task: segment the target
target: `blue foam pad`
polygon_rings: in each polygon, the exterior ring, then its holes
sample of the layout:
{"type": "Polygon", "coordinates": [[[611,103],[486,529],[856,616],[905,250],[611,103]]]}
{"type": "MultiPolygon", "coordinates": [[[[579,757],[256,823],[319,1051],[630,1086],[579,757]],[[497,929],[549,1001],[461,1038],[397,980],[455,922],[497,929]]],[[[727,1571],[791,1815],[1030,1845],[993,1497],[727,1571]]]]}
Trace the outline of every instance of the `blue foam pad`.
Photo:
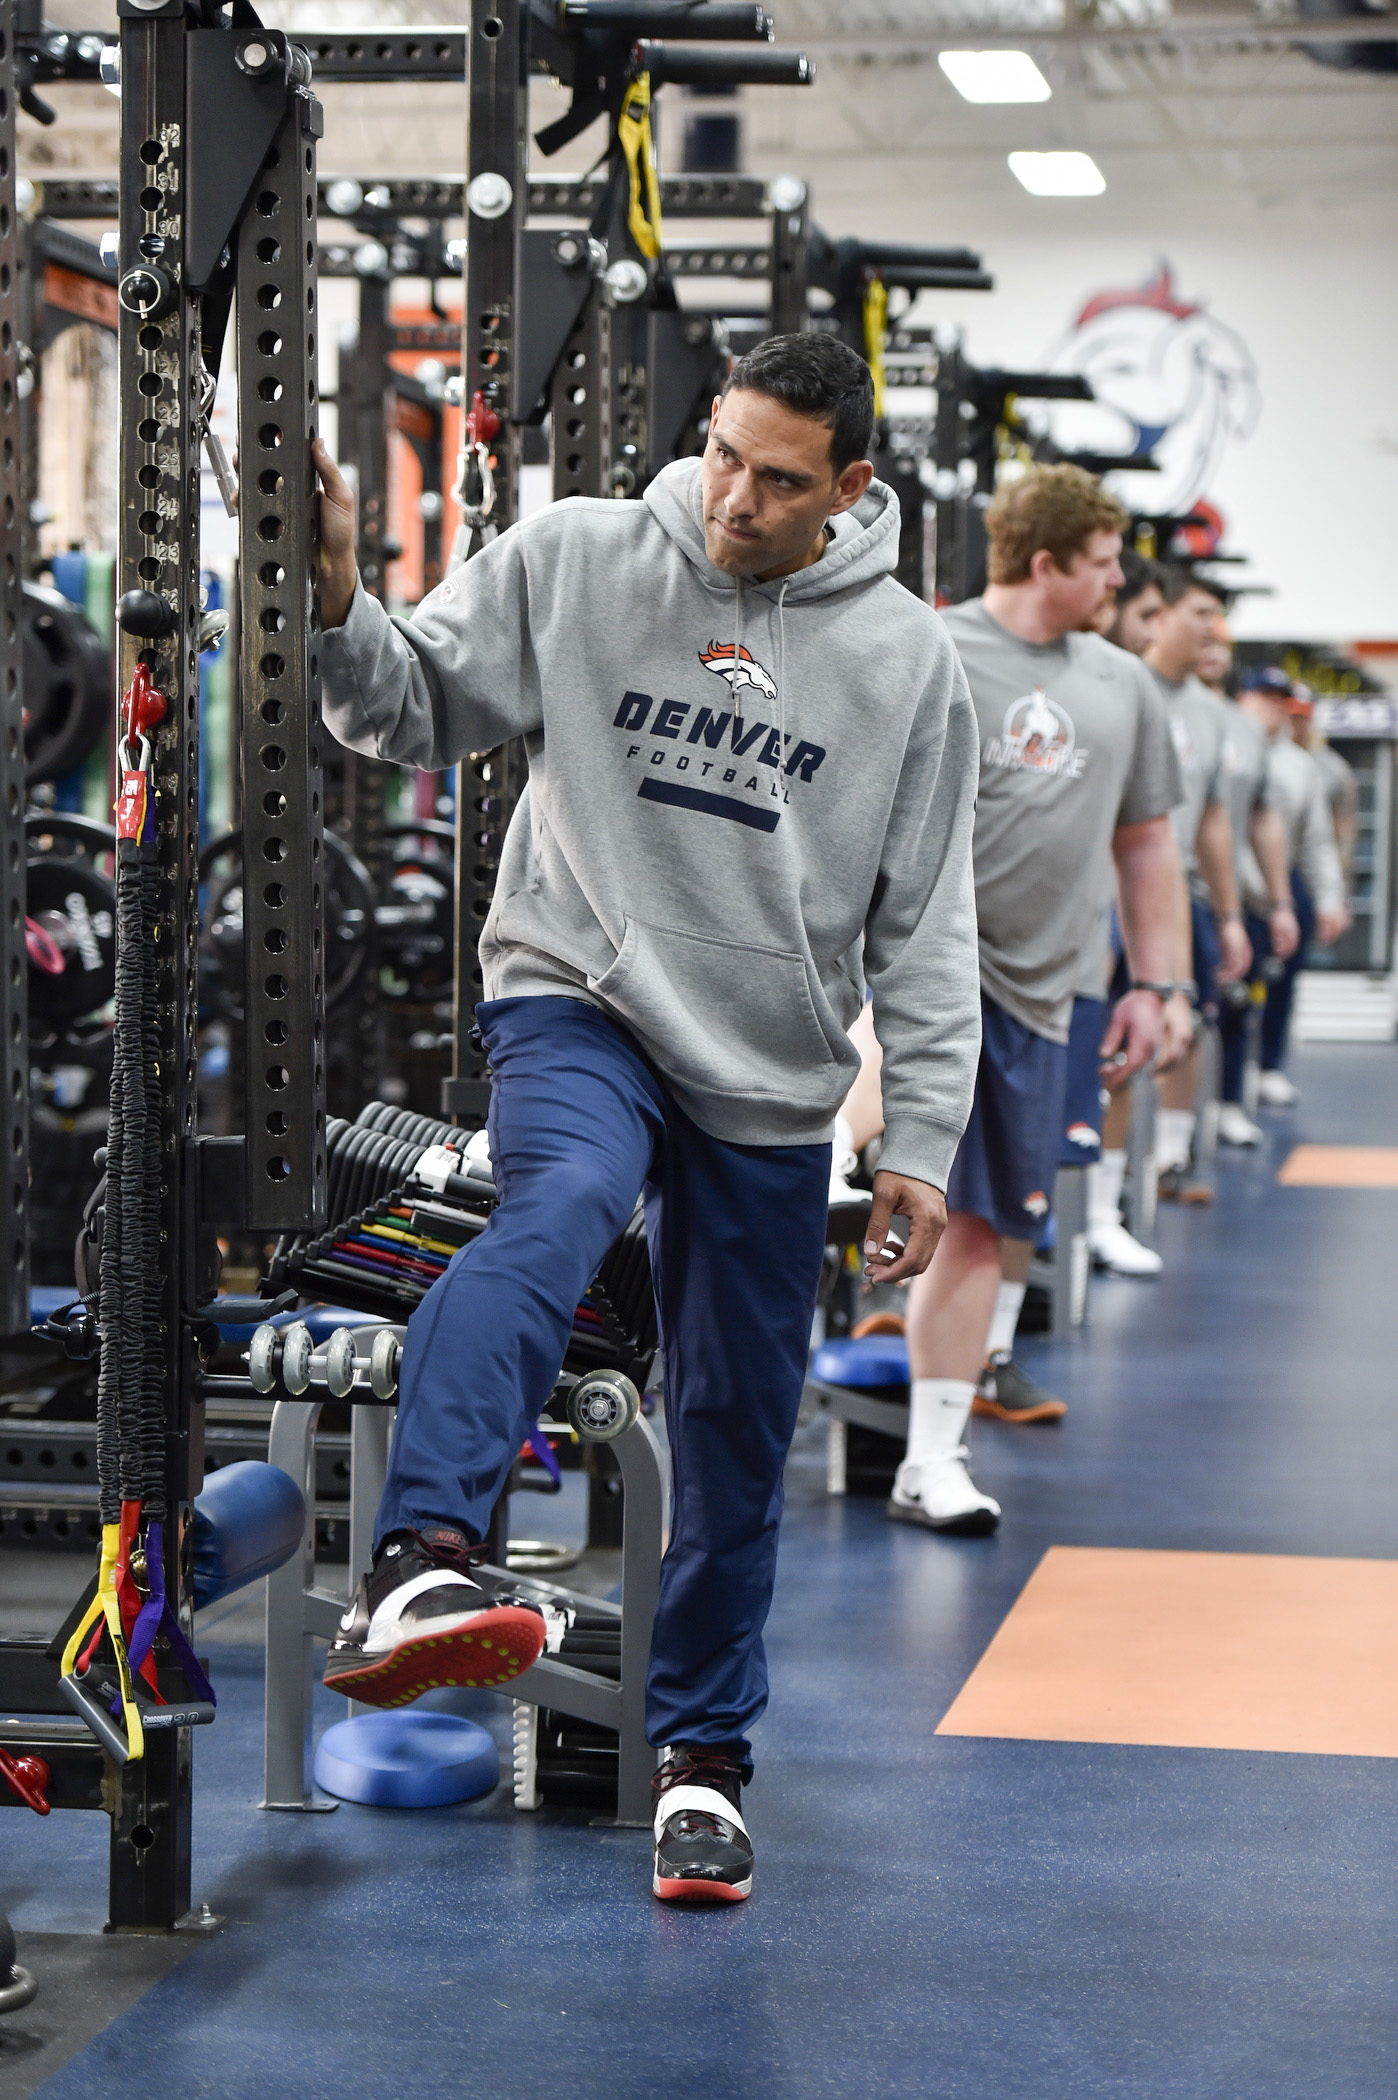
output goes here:
{"type": "Polygon", "coordinates": [[[813,1376],[825,1383],[860,1388],[907,1384],[910,1378],[907,1344],[904,1335],[881,1334],[857,1338],[836,1339],[825,1343],[815,1353],[811,1367],[813,1376]]]}
{"type": "Polygon", "coordinates": [[[314,1781],[328,1794],[367,1805],[412,1808],[444,1806],[475,1798],[490,1792],[499,1782],[499,1758],[494,1741],[485,1729],[456,1715],[408,1710],[366,1714],[335,1724],[324,1733],[315,1751],[314,1781]]]}
{"type": "Polygon", "coordinates": [[[302,1491],[285,1471],[264,1461],[238,1461],[210,1474],[194,1504],[193,1590],[195,1609],[204,1608],[284,1564],[301,1546],[305,1514],[302,1491]]]}
{"type": "Polygon", "coordinates": [[[66,1305],[73,1303],[77,1295],[76,1284],[65,1288],[46,1286],[32,1286],[30,1293],[30,1308],[31,1322],[39,1325],[66,1305]]]}

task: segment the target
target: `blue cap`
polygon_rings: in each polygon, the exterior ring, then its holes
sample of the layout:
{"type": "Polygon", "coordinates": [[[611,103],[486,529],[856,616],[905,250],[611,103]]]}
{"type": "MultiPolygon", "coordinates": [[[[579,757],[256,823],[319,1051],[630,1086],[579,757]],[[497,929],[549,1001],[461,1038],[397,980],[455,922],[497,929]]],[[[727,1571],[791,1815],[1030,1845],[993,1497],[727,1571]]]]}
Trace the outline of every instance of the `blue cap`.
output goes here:
{"type": "Polygon", "coordinates": [[[1294,690],[1292,681],[1285,672],[1273,665],[1253,665],[1244,667],[1240,670],[1237,683],[1239,691],[1261,691],[1283,700],[1291,700],[1294,690]]]}

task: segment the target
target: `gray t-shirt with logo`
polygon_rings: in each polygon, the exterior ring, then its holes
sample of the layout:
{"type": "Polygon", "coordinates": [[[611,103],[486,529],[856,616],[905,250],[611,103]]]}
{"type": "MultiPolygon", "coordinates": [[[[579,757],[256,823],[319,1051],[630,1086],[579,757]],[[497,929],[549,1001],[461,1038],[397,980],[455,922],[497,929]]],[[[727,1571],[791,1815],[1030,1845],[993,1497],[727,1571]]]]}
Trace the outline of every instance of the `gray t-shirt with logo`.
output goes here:
{"type": "Polygon", "coordinates": [[[942,615],[967,674],[979,724],[981,759],[973,849],[982,985],[987,996],[1043,1038],[1066,1043],[1072,1004],[1112,872],[1111,843],[1116,829],[1169,814],[1183,792],[1164,702],[1154,680],[1138,660],[1094,634],[1070,634],[1055,644],[1028,644],[1004,630],[977,599],[949,609],[942,615]]]}
{"type": "Polygon", "coordinates": [[[1183,782],[1183,799],[1171,813],[1181,860],[1189,876],[1196,871],[1195,841],[1206,805],[1225,799],[1222,785],[1224,744],[1227,726],[1225,704],[1193,675],[1178,683],[1168,679],[1156,669],[1146,667],[1168,708],[1170,730],[1183,782]]]}

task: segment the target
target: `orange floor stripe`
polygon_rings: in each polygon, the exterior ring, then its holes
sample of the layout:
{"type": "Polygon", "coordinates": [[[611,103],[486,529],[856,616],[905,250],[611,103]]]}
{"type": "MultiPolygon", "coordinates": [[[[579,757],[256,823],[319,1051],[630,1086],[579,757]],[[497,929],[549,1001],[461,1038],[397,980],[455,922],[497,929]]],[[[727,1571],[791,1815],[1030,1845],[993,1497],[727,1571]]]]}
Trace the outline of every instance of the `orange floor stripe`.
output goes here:
{"type": "Polygon", "coordinates": [[[1398,1757],[1398,1562],[1055,1546],[1048,1550],[936,1732],[948,1735],[1398,1757]]]}
{"type": "Polygon", "coordinates": [[[1301,1144],[1293,1148],[1276,1177],[1280,1185],[1343,1188],[1398,1189],[1398,1147],[1328,1146],[1301,1144]]]}

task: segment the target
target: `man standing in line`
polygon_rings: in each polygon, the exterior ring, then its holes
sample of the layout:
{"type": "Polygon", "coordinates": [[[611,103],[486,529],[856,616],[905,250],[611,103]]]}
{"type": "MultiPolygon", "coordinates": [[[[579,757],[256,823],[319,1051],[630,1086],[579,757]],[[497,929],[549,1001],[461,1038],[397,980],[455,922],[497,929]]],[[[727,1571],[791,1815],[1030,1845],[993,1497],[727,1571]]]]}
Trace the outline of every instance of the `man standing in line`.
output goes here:
{"type": "Polygon", "coordinates": [[[325,720],[349,747],[433,770],[522,735],[531,778],[510,826],[481,950],[486,998],[476,1011],[492,1068],[490,1150],[501,1201],[486,1230],[455,1258],[408,1325],[397,1424],[372,1561],[328,1657],[326,1683],[364,1702],[398,1704],[430,1682],[469,1685],[532,1663],[544,1638],[541,1618],[480,1588],[468,1570],[512,1461],[554,1387],[578,1300],[643,1192],[662,1340],[674,1497],[647,1683],[647,1738],[659,1748],[653,1889],[659,1897],[738,1901],[751,1889],[752,1850],[739,1804],[768,1687],[762,1637],[774,1578],[784,1462],[799,1406],[825,1239],[833,1120],[859,1064],[846,1032],[870,983],[877,991],[888,1130],[871,1208],[869,1268],[880,1281],[915,1274],[930,1258],[944,1221],[943,1189],[969,1106],[979,1034],[970,834],[976,781],[976,724],[957,659],[938,617],[897,583],[898,499],[871,476],[872,388],[866,364],[830,334],[773,337],[736,365],[714,410],[705,455],[666,467],[639,502],[570,499],[507,531],[399,621],[356,582],[353,496],[321,446],[325,720]],[[886,1249],[893,1213],[909,1219],[906,1250],[886,1249]]]}
{"type": "MultiPolygon", "coordinates": [[[[1238,892],[1234,839],[1223,788],[1225,720],[1221,703],[1197,679],[1196,664],[1209,648],[1223,609],[1221,592],[1208,581],[1186,569],[1167,566],[1160,579],[1164,602],[1144,657],[1166,702],[1185,793],[1172,818],[1189,889],[1183,896],[1174,975],[1193,979],[1200,1016],[1217,1021],[1219,983],[1243,977],[1251,958],[1238,892]]],[[[1156,1154],[1160,1193],[1188,1202],[1209,1202],[1212,1192],[1190,1176],[1200,1065],[1197,1048],[1161,1077],[1156,1154]]]]}
{"type": "MultiPolygon", "coordinates": [[[[1241,882],[1256,953],[1269,929],[1280,969],[1267,972],[1262,1029],[1259,1098],[1274,1106],[1290,1106],[1298,1097],[1284,1070],[1294,981],[1313,931],[1326,943],[1339,939],[1350,923],[1343,870],[1324,780],[1310,753],[1294,741],[1289,730],[1296,701],[1292,680],[1280,669],[1265,665],[1245,668],[1239,680],[1238,707],[1243,718],[1257,725],[1266,739],[1266,792],[1281,833],[1281,867],[1263,866],[1260,853],[1243,854],[1241,882]],[[1295,907],[1290,922],[1297,936],[1284,947],[1276,945],[1274,928],[1288,916],[1277,903],[1278,892],[1295,907]]],[[[1245,1041],[1241,1011],[1225,1030],[1223,1096],[1220,1135],[1237,1146],[1259,1144],[1264,1134],[1243,1108],[1245,1041]]],[[[1254,982],[1263,981],[1263,972],[1254,964],[1254,982]]]]}
{"type": "MultiPolygon", "coordinates": [[[[1076,1156],[1087,1158],[1087,1238],[1093,1266],[1124,1277],[1157,1277],[1163,1266],[1161,1255],[1129,1232],[1120,1214],[1127,1169],[1132,1096],[1129,1087],[1116,1090],[1103,1111],[1096,1101],[1088,1113],[1096,1065],[1089,1074],[1084,1052],[1104,1026],[1106,1004],[1127,974],[1114,938],[1116,886],[1114,870],[1077,989],[1069,1043],[1068,1137],[1076,1156]]],[[[1124,580],[1097,626],[1107,639],[1133,656],[1144,657],[1164,605],[1162,567],[1155,561],[1124,548],[1120,561],[1124,580]]],[[[1193,1037],[1194,1013],[1187,989],[1177,989],[1166,1005],[1156,1070],[1168,1069],[1186,1056],[1193,1037]]]]}
{"type": "Polygon", "coordinates": [[[983,598],[952,608],[945,617],[969,679],[980,735],[980,781],[973,848],[980,941],[983,1041],[972,1114],[947,1187],[948,1225],[932,1264],[912,1287],[907,1327],[912,1381],[908,1448],[887,1510],[893,1519],[941,1531],[986,1532],[1001,1513],[969,1476],[964,1438],[1001,1282],[1021,1287],[1049,1205],[1062,1134],[1069,1021],[1083,954],[1115,861],[1126,945],[1137,983],[1116,1006],[1102,1045],[1104,1077],[1119,1085],[1154,1054],[1169,993],[1180,867],[1168,815],[1179,795],[1179,778],[1161,698],[1141,665],[1090,630],[1123,577],[1118,560],[1127,513],[1091,476],[1069,465],[1033,469],[998,493],[986,512],[990,580],[983,598]]]}

